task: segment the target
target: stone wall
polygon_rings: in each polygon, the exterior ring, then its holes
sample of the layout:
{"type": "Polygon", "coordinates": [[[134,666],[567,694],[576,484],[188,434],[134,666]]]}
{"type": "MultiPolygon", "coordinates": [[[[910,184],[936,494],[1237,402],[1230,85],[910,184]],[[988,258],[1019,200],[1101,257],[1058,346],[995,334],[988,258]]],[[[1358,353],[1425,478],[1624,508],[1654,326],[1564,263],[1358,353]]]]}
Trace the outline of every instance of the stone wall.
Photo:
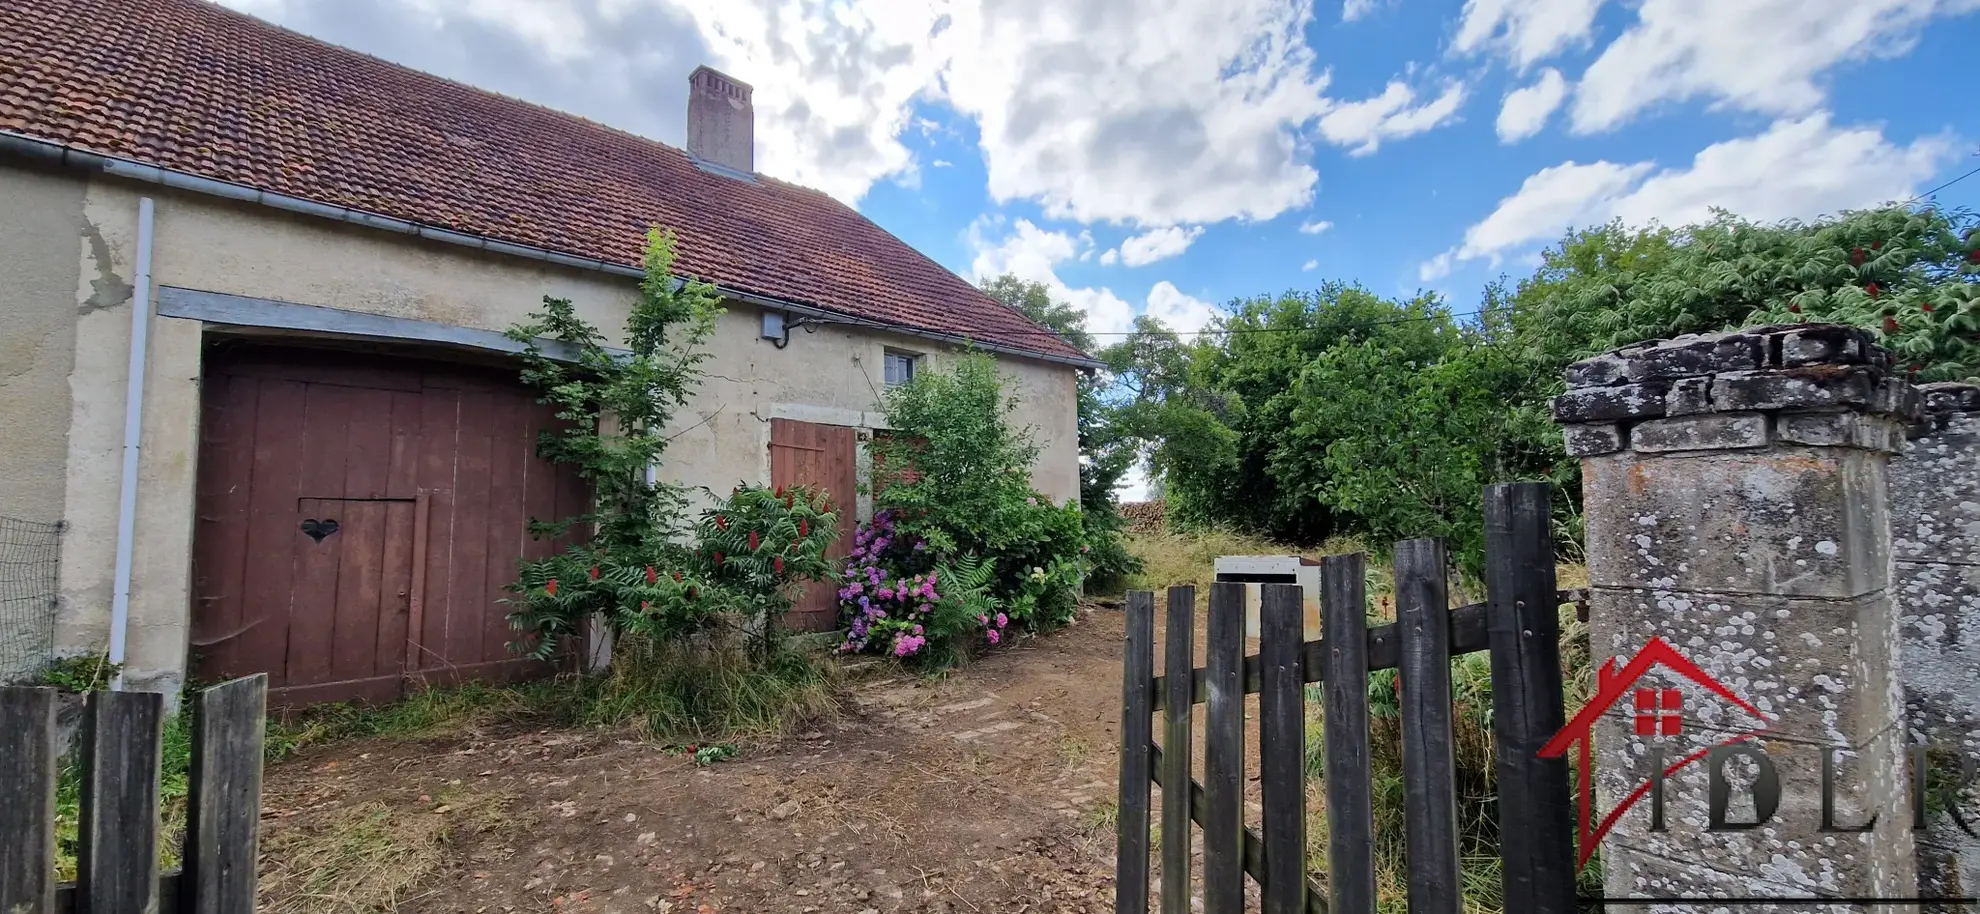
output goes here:
{"type": "MultiPolygon", "coordinates": [[[[1765,827],[1738,831],[1709,830],[1706,764],[1681,767],[1666,782],[1665,829],[1652,828],[1648,801],[1620,818],[1601,846],[1609,896],[1911,897],[1916,893],[1916,870],[1904,773],[1900,647],[1892,593],[1887,468],[1917,407],[1917,395],[1866,331],[1831,325],[1787,325],[1645,343],[1579,362],[1568,370],[1569,390],[1554,403],[1570,452],[1582,459],[1593,656],[1624,664],[1658,637],[1759,713],[1750,713],[1665,664],[1651,670],[1639,685],[1682,693],[1682,731],[1639,736],[1627,691],[1593,727],[1597,809],[1611,811],[1652,778],[1660,751],[1670,761],[1754,731],[1779,775],[1780,805],[1765,827]],[[1875,824],[1851,834],[1823,830],[1824,755],[1835,748],[1835,820],[1875,824]]],[[[1750,911],[1851,910],[1805,903],[1741,908],[1750,911]]],[[[1751,801],[1726,818],[1752,820],[1751,801]]],[[[1650,910],[1712,910],[1708,907],[1659,905],[1650,910]]]]}
{"type": "MultiPolygon", "coordinates": [[[[1894,581],[1898,601],[1908,728],[1913,742],[1955,746],[1970,757],[1980,758],[1980,385],[1938,384],[1923,386],[1923,419],[1912,427],[1908,452],[1891,464],[1890,476],[1894,581]]],[[[1918,861],[1922,891],[1928,895],[1971,896],[1980,891],[1980,841],[1963,833],[1946,815],[1937,814],[1919,840],[1918,861]]]]}

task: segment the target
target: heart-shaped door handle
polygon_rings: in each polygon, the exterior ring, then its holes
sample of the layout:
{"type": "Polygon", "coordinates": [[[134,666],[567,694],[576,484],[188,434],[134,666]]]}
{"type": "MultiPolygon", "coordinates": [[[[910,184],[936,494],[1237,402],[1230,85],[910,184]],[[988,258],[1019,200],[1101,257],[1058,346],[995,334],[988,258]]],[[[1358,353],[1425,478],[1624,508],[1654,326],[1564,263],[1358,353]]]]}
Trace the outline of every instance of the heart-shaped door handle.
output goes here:
{"type": "Polygon", "coordinates": [[[339,529],[339,525],[336,520],[327,518],[320,520],[311,518],[303,520],[300,526],[300,531],[311,537],[313,541],[320,543],[339,529]]]}

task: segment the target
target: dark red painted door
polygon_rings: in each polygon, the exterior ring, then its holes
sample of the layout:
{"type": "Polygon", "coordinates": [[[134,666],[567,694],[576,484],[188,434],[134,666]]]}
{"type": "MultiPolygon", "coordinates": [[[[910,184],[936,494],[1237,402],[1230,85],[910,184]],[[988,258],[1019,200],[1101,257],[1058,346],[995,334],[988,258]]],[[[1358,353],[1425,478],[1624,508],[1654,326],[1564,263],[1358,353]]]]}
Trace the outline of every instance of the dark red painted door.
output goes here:
{"type": "MultiPolygon", "coordinates": [[[[772,419],[770,449],[772,487],[803,485],[824,493],[838,516],[839,535],[827,552],[827,561],[835,571],[842,569],[854,538],[857,485],[857,453],[856,432],[852,428],[778,419],[772,419]]],[[[835,626],[838,601],[836,581],[829,580],[808,585],[801,592],[786,623],[792,630],[813,632],[828,631],[835,626]]]]}
{"type": "Polygon", "coordinates": [[[233,345],[209,353],[203,379],[203,420],[194,569],[196,675],[209,678],[265,671],[271,678],[271,703],[290,706],[341,700],[388,700],[419,681],[511,680],[545,672],[548,666],[516,658],[505,646],[513,638],[501,600],[521,558],[542,556],[563,544],[529,539],[528,521],[556,519],[583,511],[587,495],[581,480],[533,455],[538,432],[556,421],[507,371],[404,358],[260,345],[233,345]]]}

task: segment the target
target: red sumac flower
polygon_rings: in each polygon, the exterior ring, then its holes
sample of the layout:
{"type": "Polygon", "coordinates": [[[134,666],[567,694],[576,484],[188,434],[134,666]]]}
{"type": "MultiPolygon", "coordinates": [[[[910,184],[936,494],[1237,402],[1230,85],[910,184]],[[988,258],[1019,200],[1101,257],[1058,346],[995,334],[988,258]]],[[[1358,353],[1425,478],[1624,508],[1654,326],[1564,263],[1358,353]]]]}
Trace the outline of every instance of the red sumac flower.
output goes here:
{"type": "Polygon", "coordinates": [[[748,538],[748,544],[751,551],[756,551],[759,547],[759,533],[755,530],[750,530],[748,538]]]}
{"type": "Polygon", "coordinates": [[[658,579],[657,573],[654,567],[650,565],[646,567],[646,578],[649,585],[656,584],[658,579]]]}
{"type": "Polygon", "coordinates": [[[598,580],[600,576],[600,570],[598,566],[594,565],[589,570],[589,576],[592,581],[598,580]]]}
{"type": "Polygon", "coordinates": [[[553,578],[546,582],[544,590],[548,596],[555,597],[558,587],[558,581],[553,578]]]}
{"type": "Polygon", "coordinates": [[[1895,333],[1900,330],[1898,322],[1894,317],[1886,316],[1882,322],[1885,333],[1895,333]]]}

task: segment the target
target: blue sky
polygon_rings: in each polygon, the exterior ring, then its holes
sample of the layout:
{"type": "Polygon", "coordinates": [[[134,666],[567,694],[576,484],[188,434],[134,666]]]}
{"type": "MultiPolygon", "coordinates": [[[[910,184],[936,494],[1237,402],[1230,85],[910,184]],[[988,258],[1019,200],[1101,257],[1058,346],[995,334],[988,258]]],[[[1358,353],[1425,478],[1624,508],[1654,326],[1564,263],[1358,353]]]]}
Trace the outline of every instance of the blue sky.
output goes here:
{"type": "MultiPolygon", "coordinates": [[[[756,86],[758,170],[829,191],[971,280],[1012,270],[1087,310],[1095,331],[1120,331],[1140,312],[1195,328],[1226,300],[1342,279],[1394,296],[1431,288],[1467,312],[1493,277],[1530,273],[1535,252],[1570,226],[1607,221],[1684,223],[1719,205],[1759,220],[1802,217],[1908,197],[1980,166],[1980,108],[1961,79],[1980,40],[1979,0],[1202,0],[724,0],[226,0],[232,5],[340,44],[681,145],[688,70],[705,62],[756,86]]],[[[1938,195],[1945,205],[1980,204],[1979,175],[1938,195]]]]}

